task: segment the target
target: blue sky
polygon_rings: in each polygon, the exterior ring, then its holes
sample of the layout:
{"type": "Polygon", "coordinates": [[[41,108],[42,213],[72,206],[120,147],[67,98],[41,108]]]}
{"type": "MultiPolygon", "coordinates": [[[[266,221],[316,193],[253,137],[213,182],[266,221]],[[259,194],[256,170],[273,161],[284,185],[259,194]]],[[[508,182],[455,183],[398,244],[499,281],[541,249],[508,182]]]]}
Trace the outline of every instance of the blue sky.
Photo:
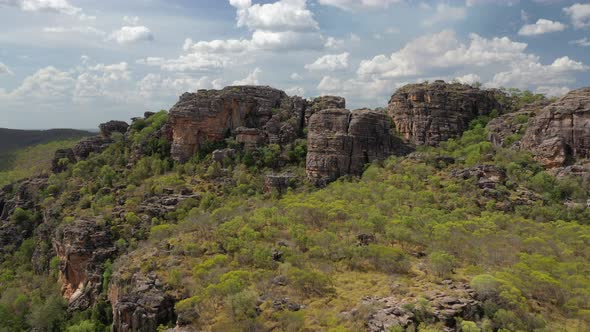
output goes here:
{"type": "Polygon", "coordinates": [[[127,120],[146,111],[169,109],[183,92],[241,84],[270,85],[304,97],[333,94],[346,96],[349,108],[385,106],[394,89],[408,83],[439,79],[480,82],[486,87],[515,87],[558,96],[571,89],[590,85],[590,2],[559,0],[477,0],[435,1],[393,0],[145,0],[0,0],[0,127],[21,128],[94,128],[98,123],[113,119],[127,120]]]}

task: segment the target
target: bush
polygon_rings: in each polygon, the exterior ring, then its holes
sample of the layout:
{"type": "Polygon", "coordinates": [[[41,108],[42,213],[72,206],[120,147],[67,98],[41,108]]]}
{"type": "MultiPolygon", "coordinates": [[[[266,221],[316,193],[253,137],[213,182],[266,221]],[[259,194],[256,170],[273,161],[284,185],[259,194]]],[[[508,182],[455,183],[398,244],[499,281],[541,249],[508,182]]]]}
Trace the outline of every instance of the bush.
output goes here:
{"type": "Polygon", "coordinates": [[[456,265],[456,259],[453,255],[443,252],[432,252],[429,257],[429,268],[432,273],[436,276],[440,278],[444,278],[448,277],[452,274],[454,269],[456,265]]]}
{"type": "Polygon", "coordinates": [[[301,270],[293,267],[289,272],[288,275],[289,280],[292,285],[302,292],[303,295],[309,297],[316,296],[320,297],[329,295],[334,293],[335,290],[329,277],[320,272],[305,270],[301,270]]]}

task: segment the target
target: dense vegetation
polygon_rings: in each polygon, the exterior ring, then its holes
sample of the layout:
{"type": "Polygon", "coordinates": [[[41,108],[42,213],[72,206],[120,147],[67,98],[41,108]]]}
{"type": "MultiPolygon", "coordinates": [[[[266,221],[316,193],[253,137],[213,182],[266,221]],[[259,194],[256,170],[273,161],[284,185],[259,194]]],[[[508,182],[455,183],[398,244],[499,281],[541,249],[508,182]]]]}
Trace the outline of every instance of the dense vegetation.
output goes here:
{"type": "MultiPolygon", "coordinates": [[[[218,144],[207,146],[187,164],[175,164],[169,159],[167,142],[151,139],[151,134],[166,121],[164,112],[136,125],[129,143],[149,145],[145,156],[129,168],[130,145],[121,137],[105,152],[73,165],[64,173],[51,176],[49,189],[42,193],[44,206],[63,216],[55,222],[65,227],[77,217],[98,217],[115,235],[120,258],[106,263],[104,290],[112,279],[127,280],[135,273],[155,272],[168,286],[169,292],[179,299],[175,308],[180,318],[205,330],[362,331],[366,312],[371,310],[360,302],[364,296],[409,295],[418,298],[446,278],[470,283],[484,303],[485,316],[479,322],[459,322],[465,331],[581,331],[590,329],[590,224],[590,210],[583,205],[563,202],[581,202],[590,193],[590,185],[576,178],[557,179],[545,172],[527,153],[494,147],[487,141],[486,118],[477,119],[461,138],[449,141],[438,148],[423,148],[410,158],[391,158],[381,164],[368,165],[362,179],[344,178],[319,191],[300,181],[284,195],[263,192],[263,175],[276,170],[288,170],[302,177],[306,142],[297,142],[284,150],[272,145],[253,153],[239,152],[236,158],[218,163],[211,160],[210,153],[218,144]],[[200,198],[186,200],[162,218],[143,221],[136,212],[142,201],[167,191],[179,192],[186,190],[199,194],[200,198]],[[454,170],[481,164],[496,165],[506,170],[508,181],[486,196],[473,178],[466,180],[452,175],[454,170]],[[298,311],[273,311],[271,299],[286,298],[305,307],[298,311]],[[359,234],[374,235],[375,241],[364,246],[357,243],[359,234]],[[512,204],[523,191],[535,198],[525,204],[512,204]],[[117,201],[123,199],[126,214],[120,217],[113,213],[117,201]],[[341,314],[356,308],[359,314],[348,316],[341,314]],[[442,157],[453,157],[455,163],[440,162],[442,157]]],[[[0,331],[38,330],[45,331],[104,331],[110,322],[110,307],[102,301],[84,313],[68,313],[56,282],[58,260],[52,259],[47,272],[37,273],[31,263],[36,242],[35,238],[25,241],[15,253],[7,256],[0,266],[0,331]]],[[[421,319],[417,331],[440,331],[441,325],[430,320],[426,304],[413,308],[421,319]]],[[[25,223],[35,217],[22,210],[12,216],[25,223]]],[[[230,139],[222,145],[236,147],[236,142],[230,139]]]]}

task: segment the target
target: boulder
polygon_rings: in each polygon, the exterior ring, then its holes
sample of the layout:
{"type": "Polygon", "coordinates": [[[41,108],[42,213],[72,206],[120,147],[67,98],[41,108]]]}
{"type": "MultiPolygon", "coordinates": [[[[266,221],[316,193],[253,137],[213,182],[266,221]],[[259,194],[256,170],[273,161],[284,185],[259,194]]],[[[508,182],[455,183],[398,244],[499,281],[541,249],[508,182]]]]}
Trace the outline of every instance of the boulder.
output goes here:
{"type": "Polygon", "coordinates": [[[101,136],[106,137],[111,137],[112,134],[115,133],[125,134],[130,126],[125,122],[123,121],[115,121],[113,120],[99,125],[99,128],[101,136]]]}
{"type": "Polygon", "coordinates": [[[102,289],[102,277],[104,270],[104,262],[113,256],[116,250],[112,242],[112,238],[107,228],[99,225],[96,220],[80,220],[57,230],[53,240],[53,248],[60,261],[58,280],[61,284],[61,293],[68,302],[70,310],[84,310],[94,304],[102,289]]]}
{"type": "Polygon", "coordinates": [[[225,160],[232,160],[234,159],[236,155],[236,151],[233,149],[228,148],[224,149],[219,149],[212,152],[212,160],[223,164],[225,160]]]}
{"type": "Polygon", "coordinates": [[[308,179],[317,186],[322,186],[344,175],[361,175],[366,164],[378,160],[382,160],[394,154],[400,155],[409,152],[408,147],[390,133],[391,122],[388,116],[382,112],[365,109],[356,110],[351,112],[345,109],[327,109],[312,115],[309,120],[308,145],[308,151],[306,163],[306,170],[308,179]]]}
{"type": "Polygon", "coordinates": [[[108,148],[109,145],[113,143],[112,139],[108,137],[98,136],[94,136],[83,139],[74,146],[73,151],[75,156],[77,160],[84,160],[88,158],[91,153],[101,153],[108,148]]]}
{"type": "Polygon", "coordinates": [[[113,319],[112,332],[149,332],[156,331],[160,325],[167,325],[176,321],[176,315],[174,309],[175,299],[163,291],[163,284],[155,274],[144,275],[137,273],[132,276],[131,280],[125,283],[125,286],[119,284],[119,281],[115,280],[111,283],[108,297],[113,309],[113,319]]]}
{"type": "Polygon", "coordinates": [[[505,107],[499,102],[501,92],[494,90],[483,90],[459,83],[448,84],[443,81],[436,81],[432,84],[427,83],[406,85],[395,92],[389,101],[388,112],[393,120],[397,132],[407,141],[416,145],[423,145],[436,146],[441,142],[461,135],[468,127],[470,121],[481,115],[489,115],[494,109],[501,113],[505,107]]]}
{"type": "Polygon", "coordinates": [[[76,158],[73,149],[69,148],[65,149],[59,149],[56,151],[52,160],[52,172],[59,173],[63,172],[67,170],[68,164],[76,163],[76,158]]]}
{"type": "Polygon", "coordinates": [[[557,101],[543,108],[540,114],[530,120],[521,144],[523,148],[531,151],[537,160],[549,169],[573,164],[576,159],[586,159],[590,157],[590,86],[570,92],[557,101]]]}
{"type": "Polygon", "coordinates": [[[477,178],[477,183],[480,189],[496,189],[497,185],[504,185],[507,179],[506,171],[499,167],[492,165],[478,165],[473,167],[464,169],[458,170],[451,172],[451,176],[460,178],[464,179],[473,178],[477,178]]]}
{"type": "Polygon", "coordinates": [[[283,194],[287,192],[288,188],[291,187],[292,182],[296,177],[292,174],[284,174],[276,175],[272,174],[265,177],[264,193],[270,193],[276,190],[279,194],[283,194]]]}

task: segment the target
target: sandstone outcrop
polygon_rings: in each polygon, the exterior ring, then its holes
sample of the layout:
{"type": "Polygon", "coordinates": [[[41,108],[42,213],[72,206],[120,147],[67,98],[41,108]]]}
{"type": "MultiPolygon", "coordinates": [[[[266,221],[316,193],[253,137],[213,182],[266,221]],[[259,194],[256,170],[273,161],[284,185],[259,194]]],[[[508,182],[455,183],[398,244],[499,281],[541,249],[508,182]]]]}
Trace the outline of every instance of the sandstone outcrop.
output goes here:
{"type": "Polygon", "coordinates": [[[54,157],[52,160],[52,172],[56,173],[60,173],[65,171],[70,163],[76,163],[76,157],[73,150],[69,148],[65,149],[59,149],[55,152],[54,157]]]}
{"type": "Polygon", "coordinates": [[[410,84],[398,89],[389,101],[388,112],[392,118],[397,132],[407,141],[416,145],[426,145],[435,146],[444,141],[461,135],[468,127],[469,122],[478,116],[491,114],[494,109],[502,113],[504,106],[499,102],[497,97],[501,92],[494,90],[483,90],[458,83],[448,84],[443,81],[435,81],[434,83],[410,84]]]}
{"type": "Polygon", "coordinates": [[[285,92],[265,86],[234,86],[218,90],[200,90],[196,93],[186,93],[181,96],[179,102],[170,110],[168,124],[171,130],[172,142],[171,154],[174,160],[185,162],[201,147],[208,142],[221,141],[228,137],[238,135],[238,139],[249,149],[263,143],[285,144],[297,137],[302,130],[307,102],[299,97],[288,97],[285,92]]]}
{"type": "Polygon", "coordinates": [[[346,102],[345,98],[337,96],[322,96],[316,98],[312,100],[305,112],[305,124],[307,125],[309,122],[309,118],[314,114],[322,110],[329,109],[342,109],[346,108],[346,102]]]}
{"type": "Polygon", "coordinates": [[[163,291],[163,284],[154,274],[144,275],[136,272],[125,286],[119,285],[116,280],[112,283],[109,292],[108,297],[113,309],[113,319],[112,332],[149,332],[156,331],[158,326],[176,322],[176,315],[174,311],[175,300],[163,291]]]}
{"type": "Polygon", "coordinates": [[[282,174],[278,175],[267,175],[265,178],[264,193],[272,193],[275,189],[278,194],[282,194],[286,193],[288,189],[292,186],[292,182],[297,178],[292,174],[282,174]]]}
{"type": "Polygon", "coordinates": [[[544,100],[526,105],[521,109],[515,112],[505,114],[491,120],[487,126],[488,134],[488,138],[494,146],[518,148],[520,147],[520,140],[524,134],[528,126],[529,119],[535,117],[545,107],[551,103],[547,100],[544,100]]]}
{"type": "Polygon", "coordinates": [[[544,108],[540,114],[535,117],[529,122],[528,127],[522,141],[522,148],[531,151],[537,160],[547,168],[554,168],[564,166],[572,163],[577,159],[585,159],[590,157],[590,88],[583,88],[570,92],[556,102],[544,108]]]}
{"type": "Polygon", "coordinates": [[[322,186],[344,175],[361,175],[366,164],[376,160],[382,160],[394,154],[403,154],[409,151],[407,147],[398,139],[390,133],[391,122],[387,115],[381,112],[365,109],[351,111],[344,109],[326,109],[315,114],[309,119],[308,144],[308,151],[306,163],[306,171],[309,180],[317,186],[322,186]]]}
{"type": "Polygon", "coordinates": [[[97,298],[102,288],[102,277],[104,270],[104,262],[115,254],[115,248],[112,243],[112,238],[108,231],[101,226],[94,220],[78,220],[74,224],[65,226],[55,234],[53,241],[53,249],[60,260],[58,280],[61,284],[61,293],[67,301],[71,310],[84,310],[93,304],[97,298]]]}
{"type": "Polygon", "coordinates": [[[117,121],[113,120],[99,125],[99,129],[102,136],[105,137],[111,137],[112,134],[115,133],[125,134],[130,126],[125,122],[123,121],[117,121]]]}

